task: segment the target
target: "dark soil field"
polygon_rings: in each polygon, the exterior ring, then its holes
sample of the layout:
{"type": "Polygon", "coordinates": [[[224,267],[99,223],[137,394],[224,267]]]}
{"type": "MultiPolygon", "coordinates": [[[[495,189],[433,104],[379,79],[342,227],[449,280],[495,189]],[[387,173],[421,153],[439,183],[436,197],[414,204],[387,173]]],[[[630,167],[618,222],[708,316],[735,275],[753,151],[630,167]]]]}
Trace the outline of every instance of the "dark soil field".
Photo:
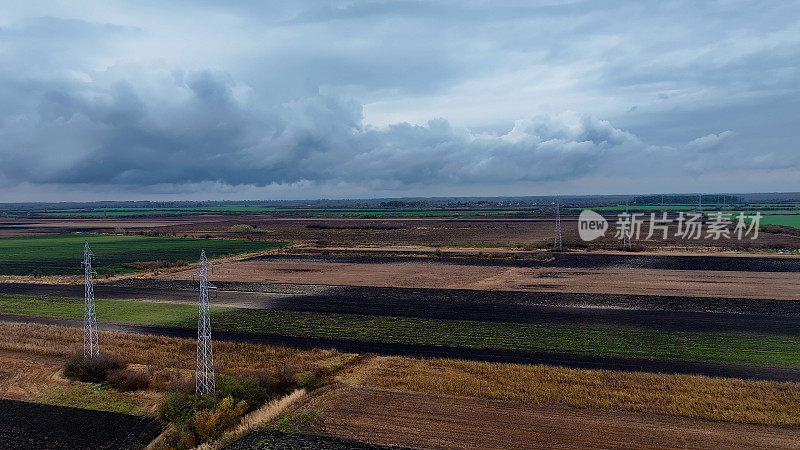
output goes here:
{"type": "Polygon", "coordinates": [[[265,255],[253,257],[247,260],[276,260],[345,263],[351,264],[422,263],[494,267],[540,267],[592,269],[604,268],[678,270],[734,271],[755,272],[800,272],[800,258],[789,257],[725,256],[698,255],[694,256],[681,255],[649,254],[583,253],[553,253],[547,258],[441,258],[419,257],[366,256],[282,255],[265,255]]]}
{"type": "Polygon", "coordinates": [[[162,432],[161,426],[155,419],[122,414],[0,399],[0,441],[3,449],[141,449],[162,432]]]}
{"type": "Polygon", "coordinates": [[[332,450],[370,450],[398,449],[402,447],[377,445],[346,439],[300,432],[287,432],[267,430],[252,433],[225,447],[224,450],[294,450],[299,449],[332,450]]]}
{"type": "MultiPolygon", "coordinates": [[[[267,309],[445,319],[523,323],[599,325],[624,326],[644,329],[686,331],[733,332],[800,336],[800,302],[779,300],[598,294],[590,294],[397,288],[357,286],[328,286],[217,282],[218,291],[212,292],[212,304],[254,309],[267,309]]],[[[187,281],[144,279],[130,279],[108,284],[95,285],[96,298],[107,298],[195,303],[197,295],[196,285],[187,281]]],[[[80,297],[83,293],[82,285],[57,285],[14,283],[0,283],[0,294],[18,294],[59,297],[80,297]]]]}

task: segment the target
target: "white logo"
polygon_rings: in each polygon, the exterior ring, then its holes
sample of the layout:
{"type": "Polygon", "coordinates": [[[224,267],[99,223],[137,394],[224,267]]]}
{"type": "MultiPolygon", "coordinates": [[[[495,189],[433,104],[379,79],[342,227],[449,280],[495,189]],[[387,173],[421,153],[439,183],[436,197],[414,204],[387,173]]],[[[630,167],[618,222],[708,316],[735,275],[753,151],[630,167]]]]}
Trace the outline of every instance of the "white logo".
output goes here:
{"type": "Polygon", "coordinates": [[[604,236],[608,228],[608,222],[603,216],[591,210],[584,210],[580,213],[578,222],[580,238],[585,241],[591,241],[603,236],[604,236]]]}

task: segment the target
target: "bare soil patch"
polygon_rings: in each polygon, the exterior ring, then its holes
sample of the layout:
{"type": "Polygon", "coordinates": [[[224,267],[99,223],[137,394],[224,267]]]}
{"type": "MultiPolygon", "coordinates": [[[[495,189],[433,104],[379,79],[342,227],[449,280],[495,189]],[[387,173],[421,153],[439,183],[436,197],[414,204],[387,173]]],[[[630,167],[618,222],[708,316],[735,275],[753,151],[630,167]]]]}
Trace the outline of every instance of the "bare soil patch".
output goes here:
{"type": "MultiPolygon", "coordinates": [[[[526,267],[449,263],[438,263],[432,259],[425,261],[350,262],[328,261],[319,258],[295,259],[277,257],[270,259],[254,259],[216,264],[213,278],[218,281],[273,283],[285,283],[422,288],[535,291],[544,292],[595,293],[748,298],[796,300],[800,298],[800,279],[792,272],[754,272],[750,271],[638,269],[613,267],[591,268],[551,267],[526,267]]],[[[194,270],[185,270],[162,276],[167,279],[180,280],[192,280],[194,270]]]]}

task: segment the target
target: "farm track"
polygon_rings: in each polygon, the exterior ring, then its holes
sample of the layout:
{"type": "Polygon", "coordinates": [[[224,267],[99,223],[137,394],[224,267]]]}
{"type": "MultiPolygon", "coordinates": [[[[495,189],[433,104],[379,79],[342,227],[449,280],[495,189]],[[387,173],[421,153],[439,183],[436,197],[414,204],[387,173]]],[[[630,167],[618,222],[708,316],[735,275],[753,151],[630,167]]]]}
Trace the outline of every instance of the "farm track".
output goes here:
{"type": "MultiPolygon", "coordinates": [[[[383,356],[406,356],[424,358],[448,358],[491,362],[553,365],[573,368],[598,369],[681,374],[693,374],[719,377],[788,382],[800,382],[800,369],[773,368],[664,360],[554,353],[532,352],[528,351],[444,346],[360,341],[356,340],[312,337],[298,337],[258,333],[214,330],[213,337],[223,341],[259,343],[305,349],[335,349],[344,353],[371,353],[383,356]]],[[[98,322],[98,328],[103,330],[186,338],[196,338],[196,329],[188,328],[98,322]]],[[[0,315],[0,321],[40,323],[81,328],[83,323],[82,319],[68,319],[7,315],[0,315]]]]}
{"type": "Polygon", "coordinates": [[[417,393],[406,393],[355,387],[339,387],[317,395],[322,413],[321,423],[311,425],[310,429],[347,438],[383,444],[436,449],[459,448],[479,449],[500,448],[697,448],[707,449],[728,448],[796,448],[800,431],[759,426],[721,423],[656,415],[550,406],[528,405],[516,402],[445,396],[417,393]]]}
{"type": "Polygon", "coordinates": [[[245,261],[272,260],[284,260],[318,262],[356,263],[419,263],[514,267],[541,267],[589,269],[608,268],[678,270],[735,271],[758,272],[800,272],[800,258],[787,257],[731,256],[698,255],[632,254],[597,253],[554,253],[551,260],[516,258],[461,258],[453,257],[439,258],[419,256],[373,256],[351,255],[300,255],[278,254],[255,256],[245,261]]]}
{"type": "Polygon", "coordinates": [[[0,399],[0,441],[4,450],[35,448],[64,449],[90,448],[95,449],[141,449],[161,433],[161,426],[155,419],[123,414],[0,399]]]}
{"type": "MultiPolygon", "coordinates": [[[[244,308],[425,318],[437,319],[594,326],[618,326],[667,331],[732,332],[800,336],[800,301],[768,300],[598,294],[540,293],[509,291],[489,291],[341,286],[293,285],[217,282],[218,290],[212,293],[212,304],[244,308]]],[[[196,287],[191,282],[145,279],[132,279],[112,284],[96,284],[95,293],[98,298],[105,298],[195,303],[197,295],[196,287]]],[[[55,285],[12,283],[0,283],[0,294],[17,294],[43,296],[82,297],[83,285],[55,285]]]]}

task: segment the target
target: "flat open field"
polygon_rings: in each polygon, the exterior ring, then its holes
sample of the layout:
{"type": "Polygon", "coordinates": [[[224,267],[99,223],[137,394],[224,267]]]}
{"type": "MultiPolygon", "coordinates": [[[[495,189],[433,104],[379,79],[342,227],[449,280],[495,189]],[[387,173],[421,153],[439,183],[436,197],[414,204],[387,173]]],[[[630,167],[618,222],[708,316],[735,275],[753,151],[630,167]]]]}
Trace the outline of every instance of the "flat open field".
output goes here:
{"type": "Polygon", "coordinates": [[[83,273],[80,265],[83,258],[84,244],[88,242],[95,256],[94,267],[101,275],[111,270],[118,273],[132,272],[140,269],[134,263],[162,262],[184,264],[198,260],[202,249],[206,250],[207,255],[211,258],[240,253],[260,251],[285,245],[280,242],[235,240],[231,239],[193,239],[114,235],[80,234],[77,233],[18,238],[0,238],[0,275],[70,275],[83,273]]]}
{"type": "MultiPolygon", "coordinates": [[[[183,377],[192,375],[197,316],[196,255],[202,247],[213,257],[235,255],[213,263],[212,325],[220,367],[273,368],[290,360],[303,367],[339,366],[331,384],[286,412],[315,411],[315,419],[279,434],[272,427],[241,442],[246,447],[310,445],[344,448],[351,442],[431,448],[498,448],[655,446],[789,448],[798,442],[800,352],[800,257],[776,254],[779,247],[797,248],[798,236],[768,233],[750,252],[732,252],[739,244],[666,242],[645,251],[615,253],[613,240],[591,245],[604,251],[542,252],[552,237],[552,221],[545,218],[477,217],[432,218],[272,217],[245,215],[186,215],[179,218],[30,220],[28,224],[0,225],[0,233],[36,236],[1,240],[10,243],[6,266],[25,271],[33,252],[74,275],[79,275],[83,241],[90,236],[100,273],[111,268],[119,274],[143,267],[143,273],[96,280],[97,317],[101,331],[101,348],[127,355],[158,373],[176,366],[183,377]],[[40,234],[49,231],[113,231],[122,224],[137,235],[40,234]],[[186,260],[186,266],[153,269],[137,262],[186,260]],[[357,352],[393,356],[356,357],[357,352]],[[275,250],[284,240],[296,245],[275,250]]],[[[78,280],[11,278],[0,284],[0,317],[9,343],[0,346],[0,398],[151,415],[163,393],[99,391],[55,377],[64,358],[79,345],[84,290],[78,280]],[[68,325],[65,329],[23,322],[68,325]]],[[[574,220],[566,219],[564,240],[577,239],[574,220]]]]}
{"type": "MultiPolygon", "coordinates": [[[[623,255],[624,259],[611,256],[604,262],[599,255],[557,255],[553,261],[464,258],[354,257],[290,255],[267,256],[217,264],[214,278],[220,281],[291,283],[390,287],[531,291],[544,292],[660,295],[800,300],[800,279],[795,274],[800,268],[800,258],[790,257],[749,258],[719,257],[710,260],[699,256],[684,257],[672,256],[623,255]]],[[[194,271],[186,270],[162,276],[167,279],[191,279],[194,271]]]]}
{"type": "Polygon", "coordinates": [[[800,438],[800,431],[682,419],[652,414],[637,414],[615,411],[585,410],[554,406],[535,406],[517,402],[457,397],[353,387],[343,387],[318,394],[303,407],[319,412],[320,419],[308,426],[309,430],[378,444],[407,446],[418,448],[611,448],[618,447],[667,448],[683,447],[715,449],[720,448],[795,448],[800,438]]]}
{"type": "MultiPolygon", "coordinates": [[[[280,414],[291,423],[296,412],[312,411],[311,420],[298,425],[302,430],[333,435],[346,440],[292,434],[257,433],[243,440],[251,446],[232,448],[260,448],[270,442],[290,448],[302,444],[325,448],[346,448],[350,439],[386,445],[402,445],[429,448],[530,448],[537,445],[606,446],[613,443],[680,442],[693,447],[744,445],[779,448],[789,446],[798,439],[798,384],[763,382],[700,377],[566,369],[531,365],[522,366],[445,360],[421,360],[402,358],[359,358],[330,351],[306,351],[231,343],[218,338],[215,347],[220,367],[258,369],[289,363],[304,367],[340,367],[336,382],[280,414]]],[[[194,340],[101,332],[99,341],[106,352],[123,354],[129,362],[150,365],[155,372],[178,369],[191,372],[194,340]]],[[[37,364],[38,358],[64,358],[80,346],[80,330],[42,325],[2,322],[3,351],[19,360],[37,364]]],[[[24,445],[32,423],[19,423],[4,418],[0,423],[6,434],[24,445]]],[[[26,377],[26,365],[2,365],[19,381],[26,377]]],[[[89,418],[80,413],[71,416],[78,426],[89,418]]],[[[58,439],[59,427],[42,436],[58,439]]],[[[82,433],[72,433],[72,438],[84,439],[82,433]]],[[[354,444],[355,448],[373,448],[368,445],[354,444]]],[[[75,396],[60,397],[61,402],[75,396]]]]}
{"type": "MultiPolygon", "coordinates": [[[[627,324],[624,314],[615,322],[581,324],[574,315],[563,318],[551,313],[552,322],[517,323],[500,321],[436,319],[407,316],[299,311],[295,310],[241,308],[212,305],[212,319],[217,335],[230,339],[274,343],[304,347],[331,346],[344,351],[458,357],[496,361],[541,362],[578,367],[596,367],[664,372],[693,373],[761,379],[800,380],[800,338],[789,332],[794,326],[783,317],[763,322],[760,334],[746,327],[747,317],[720,316],[734,325],[729,327],[697,326],[700,330],[662,325],[682,318],[665,315],[650,317],[650,326],[637,327],[627,324]],[[736,332],[737,319],[741,321],[740,330],[736,332]]],[[[187,303],[140,301],[98,298],[97,303],[98,319],[103,327],[163,333],[170,335],[191,336],[196,322],[196,306],[187,303]]],[[[67,324],[83,315],[83,301],[79,298],[12,296],[0,296],[0,313],[25,317],[53,318],[52,323],[67,324]]],[[[689,316],[713,323],[714,316],[689,316]]]]}
{"type": "MultiPolygon", "coordinates": [[[[734,331],[771,334],[796,335],[800,332],[800,302],[778,300],[719,297],[698,297],[613,294],[596,294],[450,289],[307,285],[265,283],[215,282],[216,290],[212,291],[212,305],[223,307],[354,314],[521,323],[537,323],[629,326],[644,329],[696,331],[734,331]]],[[[95,286],[96,297],[102,299],[144,300],[153,302],[195,304],[197,300],[197,285],[191,281],[129,278],[95,286]]],[[[83,292],[83,286],[76,284],[0,283],[0,294],[58,298],[79,298],[83,292]]]]}
{"type": "MultiPolygon", "coordinates": [[[[353,218],[287,218],[256,216],[238,216],[204,221],[200,216],[191,223],[160,228],[161,232],[193,235],[208,233],[219,237],[230,234],[232,225],[247,224],[259,230],[268,230],[272,239],[284,240],[322,247],[362,245],[422,245],[438,247],[466,247],[546,248],[552,245],[555,222],[549,217],[518,218],[512,217],[449,217],[441,218],[421,217],[361,219],[353,218]]],[[[711,248],[726,249],[797,248],[800,243],[800,236],[785,233],[761,232],[757,240],[710,239],[705,236],[698,240],[674,238],[678,226],[670,226],[668,240],[634,241],[639,248],[711,248]]],[[[605,237],[589,243],[584,242],[579,238],[577,217],[562,217],[563,240],[567,247],[616,249],[621,247],[620,241],[614,238],[613,224],[605,237]]]]}

